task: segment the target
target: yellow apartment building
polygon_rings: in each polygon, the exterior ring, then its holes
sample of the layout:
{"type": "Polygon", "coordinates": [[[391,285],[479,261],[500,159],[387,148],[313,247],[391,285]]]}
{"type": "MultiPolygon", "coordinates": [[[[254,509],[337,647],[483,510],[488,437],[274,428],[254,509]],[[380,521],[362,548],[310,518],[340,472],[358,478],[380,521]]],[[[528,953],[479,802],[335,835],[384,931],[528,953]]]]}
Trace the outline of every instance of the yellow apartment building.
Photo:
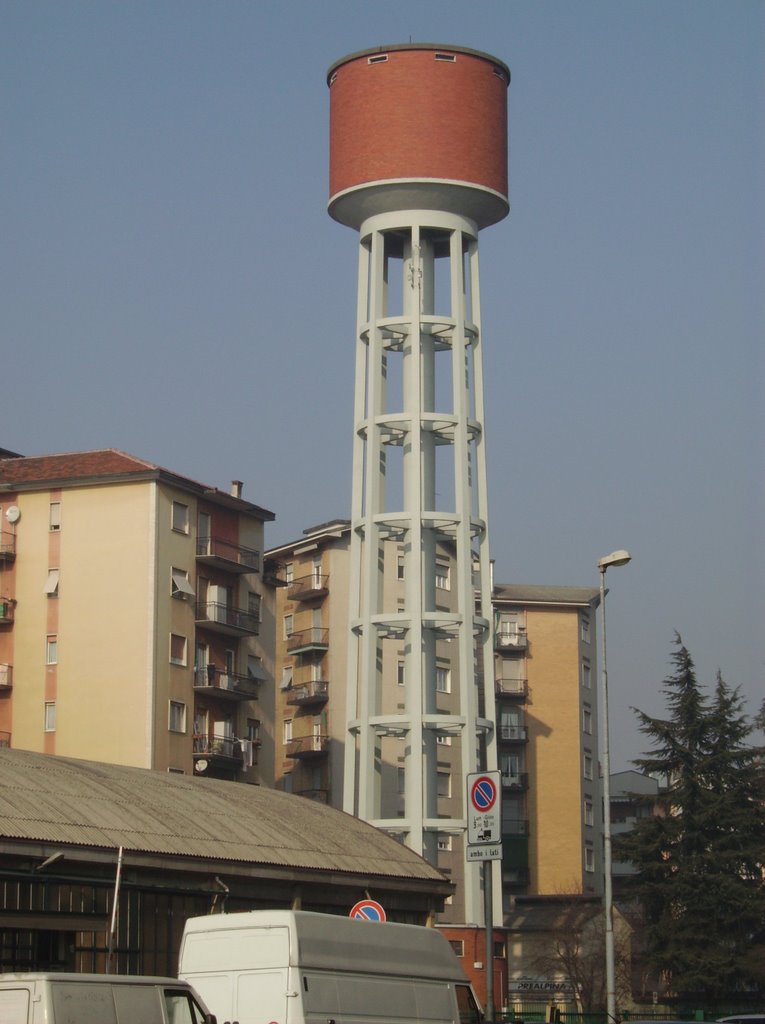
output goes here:
{"type": "MultiPolygon", "coordinates": [[[[498,585],[494,587],[495,649],[494,671],[496,704],[488,716],[495,716],[502,787],[503,903],[507,915],[515,895],[602,892],[600,782],[598,777],[595,624],[598,590],[589,588],[498,585]]],[[[272,628],[274,660],[275,691],[275,785],[339,808],[343,807],[343,756],[346,731],[350,522],[338,520],[306,530],[302,538],[267,551],[264,627],[272,628]]],[[[461,777],[459,735],[438,735],[438,817],[458,817],[464,781],[461,777]]],[[[439,920],[442,925],[461,922],[460,886],[465,858],[462,836],[445,832],[437,839],[437,865],[458,887],[439,920]]],[[[391,735],[382,740],[379,779],[387,819],[400,814],[402,782],[401,740],[391,735]]],[[[382,647],[383,715],[396,706],[404,666],[403,653],[388,643],[382,647]]],[[[386,607],[395,607],[403,580],[403,558],[396,540],[383,544],[386,607]]],[[[454,672],[447,641],[440,644],[436,688],[437,710],[452,712],[454,672]]],[[[437,559],[437,602],[448,610],[452,570],[448,549],[442,548],[437,559]]]]}
{"type": "Polygon", "coordinates": [[[0,669],[0,741],[17,748],[77,758],[265,784],[272,784],[272,695],[263,684],[272,669],[260,643],[263,529],[274,513],[242,499],[240,482],[233,482],[231,493],[209,487],[117,450],[105,450],[27,458],[0,451],[0,669]]]}
{"type": "Polygon", "coordinates": [[[494,585],[493,596],[495,619],[495,672],[499,758],[503,797],[503,889],[507,911],[510,893],[557,895],[602,893],[602,801],[598,762],[598,720],[595,616],[600,594],[596,588],[513,585],[494,585]]]}

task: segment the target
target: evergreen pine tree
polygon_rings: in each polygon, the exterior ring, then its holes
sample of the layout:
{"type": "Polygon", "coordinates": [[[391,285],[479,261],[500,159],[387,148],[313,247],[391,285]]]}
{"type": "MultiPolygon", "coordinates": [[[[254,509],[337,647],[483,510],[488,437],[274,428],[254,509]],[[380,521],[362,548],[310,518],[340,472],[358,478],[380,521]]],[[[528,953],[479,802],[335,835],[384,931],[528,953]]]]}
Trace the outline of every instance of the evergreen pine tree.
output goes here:
{"type": "Polygon", "coordinates": [[[672,991],[716,998],[742,987],[765,982],[765,910],[765,805],[762,787],[762,751],[746,743],[754,729],[743,713],[739,692],[728,687],[719,674],[713,697],[707,699],[698,685],[692,658],[678,636],[672,660],[676,671],[664,683],[668,719],[653,718],[636,709],[641,731],[652,740],[652,751],[634,763],[666,784],[659,795],[659,813],[640,820],[634,830],[617,843],[619,859],[630,860],[637,871],[631,890],[643,907],[649,956],[654,966],[668,977],[672,991]]]}

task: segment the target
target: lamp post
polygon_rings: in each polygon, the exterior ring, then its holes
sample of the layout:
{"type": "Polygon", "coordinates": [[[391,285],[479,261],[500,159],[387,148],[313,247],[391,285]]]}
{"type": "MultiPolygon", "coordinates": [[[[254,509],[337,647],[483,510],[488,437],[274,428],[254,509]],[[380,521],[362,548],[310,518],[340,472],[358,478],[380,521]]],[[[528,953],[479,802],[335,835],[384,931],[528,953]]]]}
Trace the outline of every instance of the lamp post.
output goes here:
{"type": "Polygon", "coordinates": [[[631,559],[631,555],[625,550],[617,550],[599,560],[597,564],[600,575],[601,638],[601,692],[602,718],[601,758],[603,778],[604,888],[606,989],[607,1017],[610,1024],[616,1021],[615,960],[613,921],[612,864],[612,850],[610,808],[610,766],[607,664],[606,657],[606,640],[605,575],[608,568],[626,565],[631,559]]]}

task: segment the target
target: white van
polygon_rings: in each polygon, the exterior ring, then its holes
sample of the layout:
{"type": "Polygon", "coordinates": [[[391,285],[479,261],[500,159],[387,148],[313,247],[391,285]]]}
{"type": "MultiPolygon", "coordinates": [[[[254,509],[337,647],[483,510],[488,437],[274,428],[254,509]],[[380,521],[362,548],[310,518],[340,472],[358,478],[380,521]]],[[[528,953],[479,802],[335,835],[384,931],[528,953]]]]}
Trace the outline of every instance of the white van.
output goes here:
{"type": "Polygon", "coordinates": [[[434,929],[409,925],[359,921],[342,917],[308,912],[279,910],[224,914],[189,919],[185,926],[180,953],[179,976],[193,985],[222,1024],[422,1024],[479,1024],[482,1017],[465,973],[445,937],[434,929]]]}
{"type": "Polygon", "coordinates": [[[58,973],[11,973],[0,975],[0,1024],[215,1024],[214,1018],[207,1010],[188,984],[167,978],[58,973]]]}

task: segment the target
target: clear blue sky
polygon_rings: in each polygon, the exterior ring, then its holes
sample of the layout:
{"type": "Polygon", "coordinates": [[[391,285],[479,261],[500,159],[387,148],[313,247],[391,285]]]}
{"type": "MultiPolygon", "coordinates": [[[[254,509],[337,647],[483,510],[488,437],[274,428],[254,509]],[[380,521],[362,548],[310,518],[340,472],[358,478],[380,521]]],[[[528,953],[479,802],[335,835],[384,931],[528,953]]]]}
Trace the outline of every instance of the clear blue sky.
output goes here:
{"type": "Polygon", "coordinates": [[[335,59],[360,48],[410,40],[461,44],[489,51],[509,64],[511,216],[482,235],[481,253],[492,546],[498,582],[597,585],[596,559],[620,546],[632,550],[633,564],[609,573],[608,634],[614,768],[644,750],[629,705],[657,714],[675,629],[682,634],[705,681],[720,667],[730,683],[743,685],[753,712],[763,697],[765,606],[763,357],[765,265],[765,4],[758,2],[443,2],[88,2],[5,0],[0,5],[0,201],[1,445],[30,455],[114,446],[219,487],[242,478],[246,496],[276,512],[266,543],[290,540],[313,523],[349,515],[356,246],[355,235],[326,216],[328,108],[325,71],[335,59]]]}

